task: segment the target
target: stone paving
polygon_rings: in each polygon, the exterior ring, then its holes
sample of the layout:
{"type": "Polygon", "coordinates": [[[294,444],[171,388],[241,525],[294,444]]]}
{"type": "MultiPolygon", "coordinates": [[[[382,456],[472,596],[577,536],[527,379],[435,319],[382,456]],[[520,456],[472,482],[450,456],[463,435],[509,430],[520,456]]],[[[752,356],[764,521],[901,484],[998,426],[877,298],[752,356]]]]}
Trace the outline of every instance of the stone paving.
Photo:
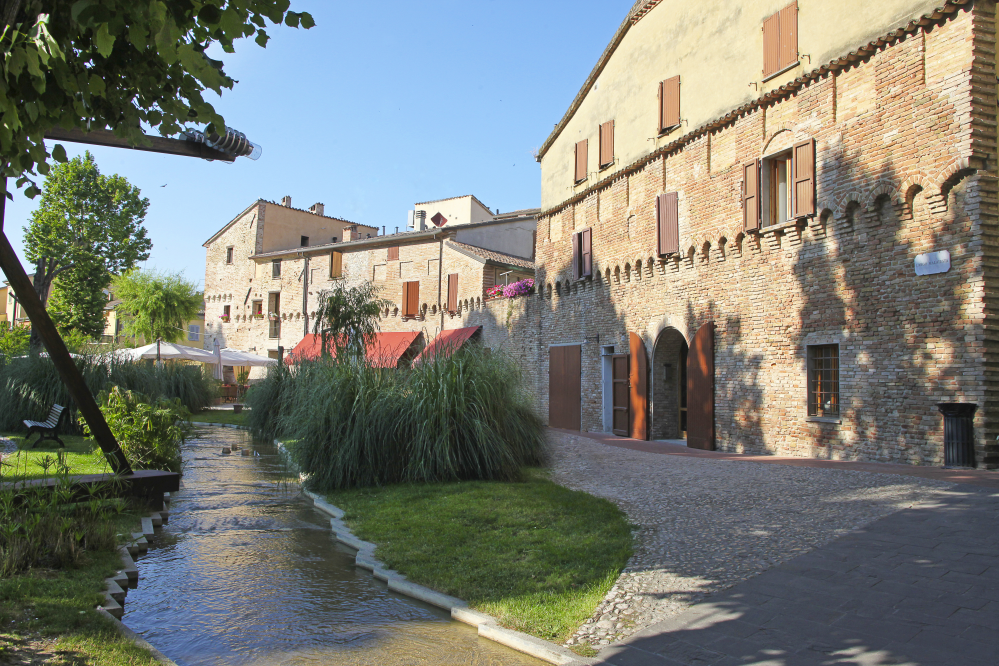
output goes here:
{"type": "Polygon", "coordinates": [[[602,647],[684,612],[698,602],[897,511],[935,497],[954,484],[905,476],[675,456],[610,447],[585,437],[552,431],[553,477],[558,483],[610,499],[624,510],[636,529],[636,552],[616,584],[593,615],[567,643],[602,647]]]}
{"type": "Polygon", "coordinates": [[[935,495],[930,500],[877,521],[715,595],[672,618],[656,624],[599,653],[600,663],[617,666],[743,665],[768,666],[826,666],[844,664],[926,666],[993,666],[999,662],[999,536],[996,527],[999,492],[961,484],[935,495]]]}

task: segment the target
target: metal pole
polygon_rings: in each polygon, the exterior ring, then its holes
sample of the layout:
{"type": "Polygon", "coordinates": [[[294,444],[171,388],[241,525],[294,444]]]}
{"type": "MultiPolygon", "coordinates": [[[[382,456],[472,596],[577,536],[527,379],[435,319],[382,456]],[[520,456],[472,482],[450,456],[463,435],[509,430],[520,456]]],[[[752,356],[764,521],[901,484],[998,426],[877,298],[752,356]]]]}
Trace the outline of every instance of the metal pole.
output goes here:
{"type": "Polygon", "coordinates": [[[3,221],[6,198],[6,177],[0,177],[0,250],[0,266],[7,278],[23,310],[41,339],[49,355],[77,408],[89,427],[94,438],[105,454],[115,474],[131,474],[132,470],[96,402],[82,374],[71,357],[64,343],[3,231],[3,221]]]}
{"type": "Polygon", "coordinates": [[[157,367],[162,367],[161,354],[160,345],[162,338],[158,337],[156,341],[157,347],[157,352],[156,363],[157,367]]]}

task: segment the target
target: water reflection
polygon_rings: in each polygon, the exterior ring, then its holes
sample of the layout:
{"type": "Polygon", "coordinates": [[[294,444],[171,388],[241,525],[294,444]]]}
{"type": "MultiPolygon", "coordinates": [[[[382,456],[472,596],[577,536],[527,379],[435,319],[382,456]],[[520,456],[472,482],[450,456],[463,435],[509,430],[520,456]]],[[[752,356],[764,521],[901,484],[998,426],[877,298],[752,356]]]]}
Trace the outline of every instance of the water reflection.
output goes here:
{"type": "Polygon", "coordinates": [[[284,468],[272,445],[253,442],[245,432],[212,427],[185,444],[183,488],[173,499],[169,524],[151,540],[150,552],[139,559],[140,587],[128,593],[123,621],[182,666],[204,665],[300,666],[324,664],[430,664],[535,665],[544,663],[478,637],[474,629],[452,621],[446,613],[390,592],[366,571],[354,569],[351,551],[333,542],[327,520],[298,498],[298,485],[284,468]],[[253,449],[254,456],[218,454],[225,445],[253,449]]]}

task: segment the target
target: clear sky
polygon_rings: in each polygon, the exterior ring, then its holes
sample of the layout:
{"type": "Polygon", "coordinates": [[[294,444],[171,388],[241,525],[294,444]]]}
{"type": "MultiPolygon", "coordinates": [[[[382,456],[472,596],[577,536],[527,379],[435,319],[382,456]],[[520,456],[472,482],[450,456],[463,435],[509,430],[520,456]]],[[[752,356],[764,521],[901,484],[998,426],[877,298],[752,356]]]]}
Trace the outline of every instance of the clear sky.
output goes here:
{"type": "MultiPolygon", "coordinates": [[[[472,193],[494,210],[506,211],[540,205],[540,168],[533,155],[560,119],[628,11],[634,0],[515,0],[343,2],[324,0],[292,0],[292,9],[310,11],[317,24],[313,29],[269,28],[272,38],[266,50],[244,41],[233,55],[221,54],[227,71],[238,83],[215,104],[228,122],[264,148],[260,161],[241,158],[230,164],[111,148],[90,148],[103,174],[121,173],[151,201],[146,223],[154,247],[147,267],[182,273],[189,279],[203,285],[205,250],[201,244],[257,198],[279,201],[284,194],[292,196],[292,206],[303,208],[323,201],[326,214],[393,230],[406,224],[406,212],[417,202],[472,193]]],[[[4,229],[22,258],[21,232],[37,202],[17,193],[7,207],[4,229]]],[[[84,151],[83,145],[64,143],[70,157],[84,151]]]]}

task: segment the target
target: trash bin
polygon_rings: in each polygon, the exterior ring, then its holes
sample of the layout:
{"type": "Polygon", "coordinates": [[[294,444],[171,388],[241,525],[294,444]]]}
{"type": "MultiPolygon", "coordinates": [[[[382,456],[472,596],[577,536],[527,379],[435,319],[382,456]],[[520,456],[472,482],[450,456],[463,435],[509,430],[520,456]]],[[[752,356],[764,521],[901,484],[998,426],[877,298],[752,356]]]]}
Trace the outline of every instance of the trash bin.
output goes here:
{"type": "Polygon", "coordinates": [[[978,405],[974,403],[941,403],[937,405],[944,417],[945,467],[975,467],[973,419],[978,405]]]}

